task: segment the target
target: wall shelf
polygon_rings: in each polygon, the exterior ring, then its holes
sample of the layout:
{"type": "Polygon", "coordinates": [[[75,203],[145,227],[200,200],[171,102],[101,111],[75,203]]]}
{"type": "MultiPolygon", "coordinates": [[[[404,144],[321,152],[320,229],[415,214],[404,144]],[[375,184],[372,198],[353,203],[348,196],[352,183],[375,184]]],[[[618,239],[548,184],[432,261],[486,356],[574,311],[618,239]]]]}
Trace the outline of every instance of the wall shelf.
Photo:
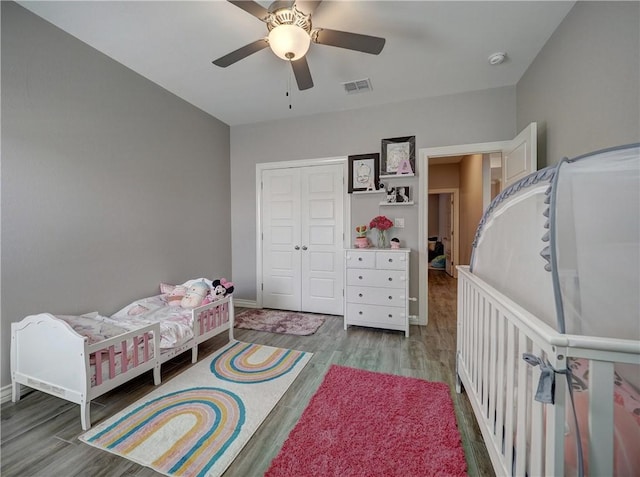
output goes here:
{"type": "Polygon", "coordinates": [[[385,206],[407,206],[414,205],[416,204],[412,201],[408,202],[394,202],[396,203],[390,202],[380,202],[380,204],[378,205],[385,206]]]}
{"type": "Polygon", "coordinates": [[[387,192],[383,189],[376,189],[378,190],[360,191],[353,191],[352,193],[353,195],[370,194],[378,194],[387,192]]]}
{"type": "Polygon", "coordinates": [[[412,173],[408,174],[396,174],[380,175],[379,178],[381,179],[385,179],[404,178],[411,178],[416,177],[416,173],[412,173]]]}

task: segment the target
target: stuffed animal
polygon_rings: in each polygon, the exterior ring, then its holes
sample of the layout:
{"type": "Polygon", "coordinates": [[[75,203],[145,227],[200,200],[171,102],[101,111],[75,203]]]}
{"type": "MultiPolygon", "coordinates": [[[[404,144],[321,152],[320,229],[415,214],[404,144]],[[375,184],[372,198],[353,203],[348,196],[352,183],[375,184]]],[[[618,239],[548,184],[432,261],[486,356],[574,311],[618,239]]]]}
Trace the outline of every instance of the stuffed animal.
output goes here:
{"type": "Polygon", "coordinates": [[[192,309],[202,305],[201,304],[209,292],[209,288],[207,284],[203,281],[193,283],[188,289],[181,301],[181,307],[188,309],[192,309]]]}
{"type": "Polygon", "coordinates": [[[181,302],[187,291],[185,287],[181,285],[177,285],[173,289],[168,295],[166,299],[169,306],[173,307],[177,307],[181,306],[181,302]]]}
{"type": "Polygon", "coordinates": [[[234,290],[234,286],[232,282],[228,282],[226,279],[222,278],[223,279],[217,279],[212,282],[212,287],[211,294],[214,301],[224,298],[227,294],[231,294],[234,290]]]}

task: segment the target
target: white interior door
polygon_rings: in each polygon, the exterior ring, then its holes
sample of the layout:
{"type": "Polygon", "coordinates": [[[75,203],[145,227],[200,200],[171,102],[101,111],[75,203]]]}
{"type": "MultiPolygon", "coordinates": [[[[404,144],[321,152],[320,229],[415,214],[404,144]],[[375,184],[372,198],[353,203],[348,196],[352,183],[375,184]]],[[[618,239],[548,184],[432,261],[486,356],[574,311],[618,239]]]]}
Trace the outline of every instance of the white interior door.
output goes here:
{"type": "Polygon", "coordinates": [[[503,189],[533,172],[537,170],[537,123],[534,122],[529,125],[514,138],[502,152],[502,187],[503,189]]]}
{"type": "Polygon", "coordinates": [[[263,306],[269,308],[300,311],[301,282],[300,201],[300,168],[283,169],[265,170],[262,176],[262,233],[263,273],[262,286],[263,306]]]}
{"type": "Polygon", "coordinates": [[[264,307],[270,308],[341,315],[343,311],[342,289],[343,271],[342,261],[344,184],[343,183],[343,164],[326,165],[264,170],[262,176],[262,301],[264,307]]]}
{"type": "Polygon", "coordinates": [[[343,186],[343,166],[339,164],[304,168],[301,172],[301,223],[302,245],[301,249],[302,275],[302,286],[301,307],[302,311],[341,315],[343,311],[342,287],[343,275],[343,186]]]}
{"type": "Polygon", "coordinates": [[[444,233],[442,240],[446,259],[445,264],[445,271],[451,276],[453,276],[453,234],[454,236],[453,227],[453,209],[454,211],[453,202],[453,194],[440,194],[440,203],[442,212],[441,215],[444,221],[443,229],[444,233]]]}

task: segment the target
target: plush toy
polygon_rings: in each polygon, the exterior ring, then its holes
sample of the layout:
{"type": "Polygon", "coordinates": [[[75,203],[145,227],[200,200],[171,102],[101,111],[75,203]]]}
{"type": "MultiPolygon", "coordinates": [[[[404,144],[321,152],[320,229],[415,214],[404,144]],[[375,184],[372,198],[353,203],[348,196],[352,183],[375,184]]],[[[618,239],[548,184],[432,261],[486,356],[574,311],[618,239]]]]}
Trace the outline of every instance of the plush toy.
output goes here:
{"type": "Polygon", "coordinates": [[[223,279],[217,279],[212,282],[212,287],[211,294],[214,301],[224,298],[227,294],[231,294],[234,290],[234,286],[232,282],[228,282],[226,279],[222,278],[223,279]]]}
{"type": "Polygon", "coordinates": [[[168,295],[166,299],[169,306],[173,307],[177,307],[181,306],[181,302],[187,291],[185,287],[180,285],[174,287],[168,295]]]}
{"type": "Polygon", "coordinates": [[[188,309],[192,309],[197,307],[201,305],[203,301],[209,292],[209,287],[204,281],[193,283],[188,289],[181,301],[181,307],[188,309]]]}

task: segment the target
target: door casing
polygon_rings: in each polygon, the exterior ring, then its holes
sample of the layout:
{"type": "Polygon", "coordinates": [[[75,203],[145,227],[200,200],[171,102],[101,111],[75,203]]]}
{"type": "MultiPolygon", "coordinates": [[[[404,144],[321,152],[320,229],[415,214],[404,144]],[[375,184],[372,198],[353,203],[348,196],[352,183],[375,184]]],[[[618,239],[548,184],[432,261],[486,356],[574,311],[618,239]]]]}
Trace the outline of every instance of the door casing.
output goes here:
{"type": "MultiPolygon", "coordinates": [[[[419,248],[418,252],[419,266],[419,311],[417,324],[428,325],[428,269],[427,265],[428,255],[427,231],[428,223],[428,176],[429,158],[476,154],[489,154],[495,152],[502,152],[502,167],[503,171],[507,170],[505,162],[516,150],[516,160],[530,168],[530,172],[537,170],[537,123],[533,122],[524,128],[513,140],[428,148],[419,149],[419,185],[418,189],[419,223],[419,248]],[[524,149],[526,144],[530,149],[524,149]]],[[[507,187],[508,183],[504,179],[502,187],[507,187]]],[[[510,179],[515,180],[516,174],[512,174],[510,179]]],[[[522,169],[516,166],[515,170],[522,169]]]]}

